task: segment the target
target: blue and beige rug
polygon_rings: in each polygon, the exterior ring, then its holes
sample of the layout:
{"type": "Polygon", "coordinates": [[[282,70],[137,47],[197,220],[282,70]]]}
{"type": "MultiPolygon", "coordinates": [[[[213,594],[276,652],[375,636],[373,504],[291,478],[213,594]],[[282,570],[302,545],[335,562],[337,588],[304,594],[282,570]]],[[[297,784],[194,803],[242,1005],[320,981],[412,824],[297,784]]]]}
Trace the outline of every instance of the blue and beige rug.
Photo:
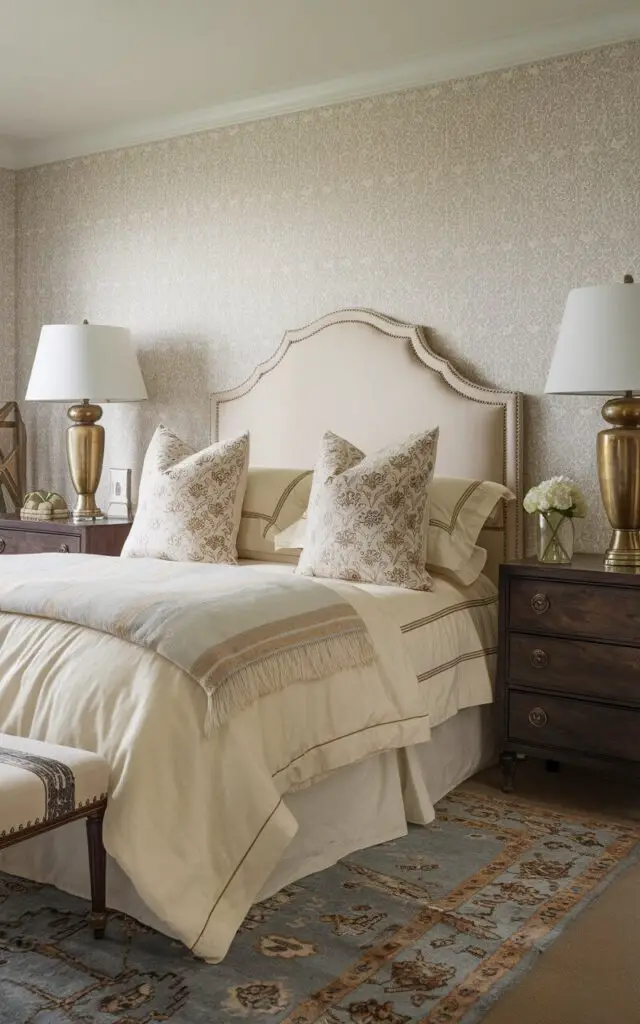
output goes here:
{"type": "Polygon", "coordinates": [[[197,961],[182,946],[118,914],[111,916],[106,939],[96,943],[86,927],[87,904],[51,888],[0,874],[0,1023],[5,1024],[149,1024],[166,1020],[172,1024],[231,1024],[242,1021],[293,1024],[467,1024],[480,1020],[487,1008],[571,918],[638,853],[638,828],[634,824],[580,819],[507,798],[483,795],[464,787],[439,804],[437,822],[425,829],[413,828],[406,838],[360,853],[328,870],[305,879],[253,908],[223,965],[213,966],[197,961]]]}

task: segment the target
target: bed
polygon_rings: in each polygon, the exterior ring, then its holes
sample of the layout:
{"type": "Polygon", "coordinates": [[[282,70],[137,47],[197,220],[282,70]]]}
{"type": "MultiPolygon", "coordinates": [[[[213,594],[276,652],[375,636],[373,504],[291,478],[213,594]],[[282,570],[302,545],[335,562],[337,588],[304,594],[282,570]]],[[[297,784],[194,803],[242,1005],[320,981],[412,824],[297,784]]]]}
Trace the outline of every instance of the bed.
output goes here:
{"type": "MultiPolygon", "coordinates": [[[[406,832],[406,821],[425,825],[434,819],[433,805],[451,789],[495,759],[496,735],[488,688],[494,680],[497,637],[497,579],[499,562],[523,555],[522,395],[474,384],[431,348],[429,331],[365,309],[346,309],[327,315],[298,330],[286,332],[277,351],[239,387],[211,396],[211,436],[220,439],[247,428],[252,434],[252,465],[313,467],[319,437],[327,427],[369,452],[436,423],[440,425],[436,474],[498,481],[510,489],[517,500],[502,504],[482,532],[479,541],[489,554],[482,579],[470,587],[460,587],[438,578],[431,593],[419,596],[405,591],[395,598],[407,623],[422,617],[408,610],[412,602],[424,604],[427,616],[480,598],[491,598],[483,610],[469,607],[435,622],[427,632],[431,641],[457,649],[447,657],[438,657],[438,646],[432,647],[430,667],[415,666],[430,694],[431,736],[429,743],[382,756],[338,772],[308,793],[291,794],[289,801],[301,828],[263,892],[263,896],[360,848],[390,840],[406,832]],[[468,659],[472,647],[483,654],[468,659]]],[[[404,635],[410,644],[418,633],[404,635]]]]}
{"type": "MultiPolygon", "coordinates": [[[[276,815],[280,824],[274,833],[247,834],[242,862],[272,866],[255,889],[234,866],[224,890],[238,890],[208,931],[210,915],[205,914],[204,937],[188,943],[201,957],[220,960],[251,899],[265,896],[355,850],[394,838],[406,831],[408,821],[429,823],[436,800],[495,756],[491,703],[497,629],[495,581],[499,560],[522,553],[520,500],[500,508],[480,537],[489,554],[485,575],[469,588],[439,578],[429,594],[361,585],[356,598],[372,630],[377,620],[393,620],[399,640],[386,654],[389,676],[401,661],[419,681],[420,704],[402,709],[402,732],[389,725],[371,730],[380,741],[363,744],[350,764],[322,757],[305,770],[282,769],[276,815]]],[[[431,350],[424,330],[366,310],[345,310],[326,316],[301,330],[287,333],[278,351],[240,387],[212,397],[212,439],[224,438],[249,429],[254,466],[313,466],[319,436],[329,427],[369,451],[439,423],[438,473],[499,481],[521,498],[521,396],[471,384],[431,350]]],[[[128,777],[148,777],[146,796],[118,827],[138,830],[140,851],[130,842],[119,847],[116,824],[121,789],[116,785],[104,828],[109,853],[109,904],[186,941],[193,935],[193,923],[181,925],[180,913],[199,892],[180,891],[169,858],[146,864],[143,844],[153,772],[167,772],[172,736],[161,713],[147,740],[145,763],[125,737],[135,722],[135,701],[128,708],[114,695],[110,720],[102,713],[90,727],[76,723],[74,709],[61,696],[55,713],[46,705],[43,665],[37,669],[39,704],[21,683],[15,656],[33,673],[34,628],[25,621],[0,614],[4,659],[0,658],[0,729],[9,732],[80,745],[106,752],[128,777]],[[119,721],[123,736],[113,739],[113,721],[119,721]],[[154,762],[154,742],[166,752],[154,762]]],[[[85,896],[88,888],[81,836],[69,829],[65,835],[41,837],[1,856],[0,867],[85,896]]],[[[211,779],[232,768],[243,743],[256,742],[252,724],[228,730],[205,765],[211,779]]],[[[211,821],[204,828],[194,808],[194,838],[167,834],[176,867],[200,843],[202,856],[217,840],[211,821]]],[[[81,638],[68,626],[57,631],[66,671],[76,679],[84,653],[74,665],[73,653],[81,638]]],[[[131,662],[103,636],[115,672],[131,673],[131,662]]],[[[207,786],[200,778],[193,783],[203,821],[209,811],[207,786]]],[[[291,573],[291,565],[248,566],[254,572],[291,573]]],[[[270,711],[274,731],[281,727],[282,709],[275,701],[270,711]]],[[[185,735],[195,727],[181,705],[185,735]]],[[[135,677],[141,687],[148,684],[140,663],[135,677]]],[[[305,707],[309,691],[289,697],[305,707]]],[[[322,686],[314,698],[322,706],[322,686]]],[[[345,703],[344,714],[356,713],[345,703]]]]}

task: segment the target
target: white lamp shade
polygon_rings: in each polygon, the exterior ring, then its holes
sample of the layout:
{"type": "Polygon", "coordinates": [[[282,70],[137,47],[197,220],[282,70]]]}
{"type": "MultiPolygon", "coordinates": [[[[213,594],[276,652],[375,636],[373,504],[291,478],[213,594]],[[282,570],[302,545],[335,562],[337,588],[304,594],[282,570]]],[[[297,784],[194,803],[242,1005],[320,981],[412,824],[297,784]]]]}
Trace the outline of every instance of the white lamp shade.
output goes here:
{"type": "Polygon", "coordinates": [[[628,391],[640,391],[640,284],[620,283],[611,285],[584,287],[572,290],[569,294],[545,388],[546,393],[586,394],[610,396],[628,391]]]}
{"type": "Polygon", "coordinates": [[[148,396],[128,330],[120,327],[90,324],[77,325],[46,325],[42,327],[26,395],[26,400],[74,403],[86,399],[97,402],[124,402],[144,400],[148,396]]]}

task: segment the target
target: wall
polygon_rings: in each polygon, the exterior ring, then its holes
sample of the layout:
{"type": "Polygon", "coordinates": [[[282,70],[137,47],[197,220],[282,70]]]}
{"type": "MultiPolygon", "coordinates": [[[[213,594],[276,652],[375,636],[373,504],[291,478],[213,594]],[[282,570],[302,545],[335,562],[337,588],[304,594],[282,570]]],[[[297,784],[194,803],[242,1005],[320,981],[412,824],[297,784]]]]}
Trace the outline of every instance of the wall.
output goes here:
{"type": "Polygon", "coordinates": [[[16,219],[15,172],[0,168],[0,403],[15,398],[15,260],[16,238],[16,219]]]}
{"type": "MultiPolygon", "coordinates": [[[[83,319],[132,327],[152,401],[108,410],[108,465],[132,465],[137,476],[145,444],[160,419],[198,446],[208,440],[208,392],[239,382],[276,347],[283,330],[345,305],[365,306],[436,328],[439,348],[479,381],[527,392],[527,480],[565,471],[586,487],[593,509],[580,537],[582,547],[600,547],[607,534],[597,495],[593,438],[600,422],[597,399],[540,398],[566,295],[571,286],[620,279],[625,271],[640,271],[640,117],[640,44],[627,44],[545,63],[30,170],[18,176],[18,325],[20,389],[24,389],[41,323],[83,319]]],[[[64,410],[40,405],[30,412],[34,475],[40,486],[64,487],[67,478],[63,445],[64,410]]]]}

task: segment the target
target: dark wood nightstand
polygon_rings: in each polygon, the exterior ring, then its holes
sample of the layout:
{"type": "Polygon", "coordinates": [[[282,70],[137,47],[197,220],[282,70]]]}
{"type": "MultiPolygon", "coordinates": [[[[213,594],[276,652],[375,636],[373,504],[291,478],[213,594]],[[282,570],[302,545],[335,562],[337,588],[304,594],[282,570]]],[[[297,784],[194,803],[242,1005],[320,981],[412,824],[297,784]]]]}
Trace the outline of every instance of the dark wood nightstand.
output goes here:
{"type": "Polygon", "coordinates": [[[131,526],[132,520],[107,519],[84,523],[76,523],[72,519],[53,521],[35,521],[21,520],[19,515],[0,515],[0,557],[4,554],[18,554],[52,552],[78,552],[102,555],[119,556],[131,526]]]}
{"type": "Polygon", "coordinates": [[[528,755],[583,765],[604,764],[640,769],[640,575],[606,571],[600,555],[577,555],[569,566],[548,566],[529,559],[505,564],[500,567],[500,627],[496,700],[501,718],[502,740],[501,762],[505,792],[513,789],[517,755],[528,755]]]}

